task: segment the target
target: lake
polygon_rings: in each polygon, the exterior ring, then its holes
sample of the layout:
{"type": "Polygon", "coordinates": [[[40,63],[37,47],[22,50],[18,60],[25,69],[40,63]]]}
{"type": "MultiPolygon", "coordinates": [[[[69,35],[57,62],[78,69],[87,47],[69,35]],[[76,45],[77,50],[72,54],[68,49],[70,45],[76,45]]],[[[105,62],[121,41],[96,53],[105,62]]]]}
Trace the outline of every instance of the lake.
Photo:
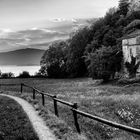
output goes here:
{"type": "Polygon", "coordinates": [[[38,73],[38,71],[40,68],[40,66],[12,66],[14,65],[10,66],[6,66],[2,65],[4,66],[0,66],[0,71],[3,73],[11,72],[14,73],[14,76],[17,76],[24,71],[27,71],[31,74],[29,75],[34,75],[37,71],[38,73]]]}

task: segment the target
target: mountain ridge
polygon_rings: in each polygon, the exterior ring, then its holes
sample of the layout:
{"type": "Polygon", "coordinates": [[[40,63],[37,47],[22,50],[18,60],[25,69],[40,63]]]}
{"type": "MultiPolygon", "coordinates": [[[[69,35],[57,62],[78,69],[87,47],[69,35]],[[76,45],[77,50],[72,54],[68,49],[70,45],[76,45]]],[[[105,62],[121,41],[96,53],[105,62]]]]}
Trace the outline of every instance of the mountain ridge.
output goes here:
{"type": "Polygon", "coordinates": [[[25,65],[27,66],[31,65],[29,66],[36,65],[40,65],[40,60],[42,56],[45,51],[45,50],[40,49],[24,48],[25,49],[20,49],[12,51],[4,52],[0,52],[0,65],[10,65],[25,66],[25,65]]]}

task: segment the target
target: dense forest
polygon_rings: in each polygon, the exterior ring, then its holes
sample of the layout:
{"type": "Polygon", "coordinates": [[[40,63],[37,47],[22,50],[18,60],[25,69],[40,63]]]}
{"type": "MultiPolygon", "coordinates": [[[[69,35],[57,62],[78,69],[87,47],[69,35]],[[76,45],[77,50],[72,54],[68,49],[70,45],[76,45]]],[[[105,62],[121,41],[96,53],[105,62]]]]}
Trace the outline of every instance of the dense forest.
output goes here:
{"type": "Polygon", "coordinates": [[[140,27],[140,13],[139,8],[137,4],[134,3],[137,1],[132,0],[131,2],[128,0],[120,0],[118,8],[110,8],[104,17],[100,18],[90,26],[81,28],[72,34],[68,40],[58,41],[51,44],[42,57],[40,62],[41,66],[40,73],[47,76],[51,78],[72,78],[88,76],[92,77],[94,79],[102,79],[107,82],[109,79],[114,79],[116,73],[120,72],[123,58],[122,53],[122,44],[121,44],[123,36],[132,32],[140,27]]]}

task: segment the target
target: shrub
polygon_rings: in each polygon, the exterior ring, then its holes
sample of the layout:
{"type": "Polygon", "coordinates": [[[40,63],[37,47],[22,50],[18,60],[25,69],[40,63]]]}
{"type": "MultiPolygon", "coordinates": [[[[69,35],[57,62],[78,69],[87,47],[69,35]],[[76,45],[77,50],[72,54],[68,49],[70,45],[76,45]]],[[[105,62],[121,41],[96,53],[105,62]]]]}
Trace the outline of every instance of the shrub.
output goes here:
{"type": "Polygon", "coordinates": [[[18,77],[21,78],[30,78],[31,77],[29,73],[30,72],[24,71],[21,73],[20,73],[18,77]]]}
{"type": "Polygon", "coordinates": [[[140,83],[140,78],[130,78],[132,79],[125,78],[121,78],[123,79],[119,79],[117,83],[117,84],[124,85],[138,83],[140,83]]]}
{"type": "Polygon", "coordinates": [[[14,74],[10,72],[8,73],[1,73],[1,78],[10,78],[14,77],[14,74]]]}
{"type": "Polygon", "coordinates": [[[48,76],[41,74],[43,73],[37,72],[36,72],[33,77],[36,78],[44,78],[48,76]]]}
{"type": "Polygon", "coordinates": [[[121,68],[121,56],[120,58],[121,52],[114,47],[103,47],[97,50],[94,53],[90,53],[86,59],[87,65],[88,63],[88,68],[90,76],[94,79],[103,79],[105,83],[106,82],[111,78],[114,79],[115,73],[119,71],[121,68]]]}
{"type": "Polygon", "coordinates": [[[131,78],[136,77],[137,69],[139,68],[140,62],[140,61],[136,63],[136,58],[131,55],[131,62],[126,62],[125,65],[127,69],[127,70],[129,73],[129,77],[131,78]]]}
{"type": "Polygon", "coordinates": [[[63,41],[57,41],[59,42],[52,43],[49,47],[49,48],[44,54],[41,59],[41,63],[40,61],[41,66],[40,73],[45,76],[47,76],[53,78],[61,78],[66,77],[66,67],[65,69],[66,63],[65,64],[66,60],[66,49],[67,43],[63,41]]]}

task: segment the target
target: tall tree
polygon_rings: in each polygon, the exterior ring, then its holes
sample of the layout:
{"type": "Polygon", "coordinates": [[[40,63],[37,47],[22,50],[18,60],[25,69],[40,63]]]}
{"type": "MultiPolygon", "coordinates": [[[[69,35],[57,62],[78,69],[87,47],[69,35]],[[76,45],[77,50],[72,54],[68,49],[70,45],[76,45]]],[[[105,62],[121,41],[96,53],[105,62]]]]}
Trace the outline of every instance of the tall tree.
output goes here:
{"type": "Polygon", "coordinates": [[[48,75],[48,77],[55,78],[62,78],[66,77],[66,64],[65,66],[66,60],[66,53],[67,43],[64,41],[57,41],[59,42],[55,42],[50,45],[48,51],[47,49],[41,59],[41,63],[40,61],[41,66],[40,73],[41,71],[42,75],[48,75]]]}
{"type": "Polygon", "coordinates": [[[129,0],[120,0],[119,3],[119,8],[120,14],[126,16],[128,11],[129,11],[129,0]]]}
{"type": "Polygon", "coordinates": [[[83,76],[87,73],[87,69],[84,61],[84,52],[87,44],[91,41],[92,37],[90,34],[90,31],[88,27],[84,27],[86,28],[83,28],[77,31],[71,38],[69,42],[68,50],[67,61],[67,72],[68,72],[70,77],[79,77],[83,76]]]}
{"type": "Polygon", "coordinates": [[[122,54],[120,49],[115,47],[107,47],[103,46],[103,47],[99,49],[92,53],[88,54],[88,56],[86,58],[86,62],[88,65],[88,69],[90,76],[94,79],[104,79],[102,80],[107,81],[111,78],[114,78],[115,72],[119,71],[121,68],[121,62],[122,54]]]}

